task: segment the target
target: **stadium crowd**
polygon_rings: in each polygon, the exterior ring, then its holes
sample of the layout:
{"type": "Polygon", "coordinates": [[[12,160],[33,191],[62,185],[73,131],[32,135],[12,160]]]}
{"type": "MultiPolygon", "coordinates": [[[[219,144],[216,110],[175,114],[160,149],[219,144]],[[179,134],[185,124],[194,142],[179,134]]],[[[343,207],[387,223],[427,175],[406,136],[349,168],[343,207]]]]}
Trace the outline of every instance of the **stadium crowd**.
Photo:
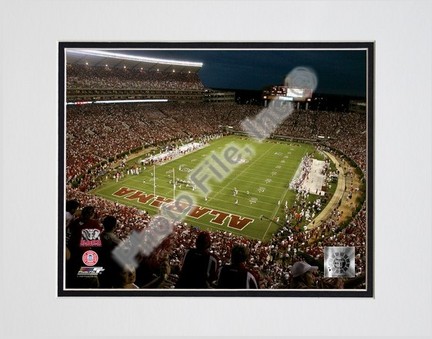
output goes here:
{"type": "Polygon", "coordinates": [[[102,89],[154,89],[165,90],[169,89],[178,90],[203,90],[204,88],[199,77],[196,73],[173,72],[167,72],[154,70],[133,69],[102,66],[94,67],[86,65],[72,64],[68,64],[67,69],[67,87],[71,89],[79,88],[102,89]]]}
{"type": "Polygon", "coordinates": [[[122,153],[147,146],[160,144],[168,141],[191,138],[198,138],[202,136],[219,132],[221,125],[228,126],[238,123],[238,119],[258,111],[256,106],[243,107],[232,103],[220,103],[204,105],[196,103],[174,104],[168,104],[162,105],[137,104],[121,105],[114,104],[98,105],[85,105],[67,106],[66,161],[67,168],[66,177],[68,182],[72,181],[76,176],[85,174],[101,162],[106,162],[122,153]]]}
{"type": "MultiPolygon", "coordinates": [[[[162,145],[175,140],[190,140],[221,132],[221,126],[231,126],[237,130],[243,118],[255,116],[262,108],[250,105],[238,105],[234,103],[169,103],[165,104],[82,105],[68,106],[66,114],[66,177],[67,181],[66,200],[76,200],[82,208],[90,205],[94,213],[91,217],[104,233],[110,233],[113,243],[127,242],[131,232],[147,229],[152,219],[145,211],[106,200],[86,193],[98,184],[98,178],[110,171],[110,162],[120,159],[125,153],[145,147],[162,145]],[[114,217],[117,223],[109,232],[104,229],[107,217],[114,217]],[[71,185],[79,177],[78,185],[71,185]]],[[[254,277],[258,288],[292,288],[293,276],[290,272],[293,264],[306,258],[310,261],[323,262],[323,246],[331,245],[356,246],[356,276],[364,277],[366,262],[366,205],[360,211],[345,228],[339,228],[340,212],[337,208],[333,210],[331,217],[313,229],[299,230],[295,228],[295,221],[287,217],[287,221],[268,243],[244,238],[227,232],[215,231],[209,232],[208,256],[215,257],[219,268],[233,261],[233,249],[239,244],[248,250],[247,261],[243,260],[242,267],[254,277]]],[[[320,141],[322,146],[329,146],[339,150],[355,161],[364,173],[366,164],[366,119],[360,114],[319,111],[295,110],[273,134],[320,141]]],[[[121,269],[117,280],[96,282],[93,287],[156,288],[175,288],[181,274],[186,252],[196,246],[201,231],[192,225],[177,222],[172,233],[147,257],[142,257],[138,268],[126,267],[121,269]]],[[[67,85],[71,87],[110,88],[203,89],[197,74],[166,74],[138,70],[98,68],[74,65],[68,67],[67,85]]],[[[322,206],[307,206],[307,196],[299,192],[295,214],[302,210],[317,214],[322,206]]],[[[320,277],[311,288],[343,288],[343,282],[320,277]]],[[[81,209],[73,215],[69,215],[68,225],[79,224],[81,209]]],[[[354,287],[364,287],[364,279],[354,287]]],[[[72,246],[72,259],[78,250],[72,246]]],[[[225,270],[230,273],[234,268],[230,267],[225,270]]],[[[72,234],[73,230],[68,229],[65,233],[72,234]]],[[[209,287],[217,287],[217,283],[209,287]]]]}
{"type": "Polygon", "coordinates": [[[366,120],[364,114],[351,112],[345,113],[324,111],[296,110],[278,127],[274,134],[309,139],[315,139],[320,138],[322,144],[336,149],[342,152],[356,162],[364,173],[366,169],[366,120]]]}
{"type": "MultiPolygon", "coordinates": [[[[304,259],[305,255],[316,263],[324,260],[323,246],[356,246],[356,276],[362,276],[365,272],[365,265],[366,251],[364,235],[366,231],[366,214],[364,206],[347,228],[339,231],[336,223],[340,216],[335,209],[333,216],[319,226],[315,228],[301,232],[293,232],[292,228],[285,226],[278,231],[269,243],[244,238],[228,232],[216,231],[209,232],[211,243],[210,251],[217,259],[218,267],[230,262],[230,252],[234,245],[240,244],[248,248],[250,254],[248,267],[255,276],[260,288],[290,288],[290,267],[297,261],[304,259]]],[[[146,261],[146,272],[149,277],[159,276],[161,271],[167,272],[166,278],[155,287],[174,288],[178,278],[185,252],[193,247],[201,231],[192,225],[185,223],[176,223],[172,233],[160,244],[146,261]]],[[[77,200],[81,206],[93,206],[95,211],[94,219],[100,224],[108,216],[114,216],[117,220],[117,226],[114,230],[115,235],[122,241],[127,242],[132,231],[140,232],[149,225],[151,218],[147,212],[103,199],[75,189],[68,189],[67,200],[77,200]]],[[[148,278],[141,281],[141,287],[153,278],[148,278]]],[[[331,284],[327,283],[327,288],[333,288],[331,284]]]]}

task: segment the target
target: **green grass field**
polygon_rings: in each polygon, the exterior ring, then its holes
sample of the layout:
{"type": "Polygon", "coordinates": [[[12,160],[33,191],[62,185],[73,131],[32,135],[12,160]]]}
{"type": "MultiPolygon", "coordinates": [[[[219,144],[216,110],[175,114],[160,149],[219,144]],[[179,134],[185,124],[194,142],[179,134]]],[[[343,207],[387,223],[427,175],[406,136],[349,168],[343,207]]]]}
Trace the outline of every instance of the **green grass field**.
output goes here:
{"type": "Polygon", "coordinates": [[[279,226],[265,218],[276,220],[278,216],[283,224],[285,200],[291,207],[295,198],[295,192],[289,189],[288,186],[305,154],[314,152],[314,146],[307,144],[281,142],[272,140],[259,143],[245,137],[233,136],[228,136],[213,141],[206,147],[169,162],[155,166],[156,196],[161,198],[156,203],[154,195],[153,166],[148,166],[138,175],[128,175],[118,181],[109,179],[91,193],[126,205],[132,206],[145,210],[151,215],[157,214],[162,197],[173,199],[174,195],[173,186],[170,182],[174,170],[175,178],[186,181],[190,172],[213,152],[217,154],[221,153],[227,145],[234,142],[239,148],[248,146],[254,150],[255,154],[248,162],[237,165],[227,177],[220,182],[208,180],[212,191],[205,199],[198,190],[184,184],[176,187],[176,197],[185,192],[194,196],[197,206],[201,207],[195,217],[187,217],[184,221],[201,229],[221,230],[265,241],[269,239],[279,226]],[[238,191],[237,197],[232,194],[235,187],[238,191]],[[261,220],[262,215],[266,217],[261,220]]]}

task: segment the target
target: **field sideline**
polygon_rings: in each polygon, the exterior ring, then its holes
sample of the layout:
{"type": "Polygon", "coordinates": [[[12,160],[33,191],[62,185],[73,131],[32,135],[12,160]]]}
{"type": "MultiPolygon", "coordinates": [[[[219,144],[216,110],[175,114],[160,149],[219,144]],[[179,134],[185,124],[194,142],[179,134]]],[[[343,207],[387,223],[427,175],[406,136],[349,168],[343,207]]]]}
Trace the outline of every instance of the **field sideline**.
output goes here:
{"type": "MultiPolygon", "coordinates": [[[[228,144],[234,143],[240,148],[248,146],[255,151],[255,155],[248,161],[235,167],[231,173],[221,182],[209,181],[212,191],[206,198],[198,193],[198,189],[192,190],[191,186],[184,183],[176,186],[176,197],[184,192],[195,197],[196,207],[184,221],[201,229],[221,230],[255,239],[267,241],[280,226],[265,219],[261,220],[260,215],[275,220],[279,217],[281,224],[285,219],[285,200],[289,208],[294,203],[296,193],[287,188],[305,154],[314,152],[314,145],[270,140],[260,143],[244,137],[234,136],[228,136],[212,141],[208,146],[171,161],[155,166],[156,197],[154,195],[153,166],[148,166],[138,175],[127,175],[117,181],[110,178],[91,193],[104,198],[147,211],[151,215],[157,214],[160,206],[165,200],[174,198],[174,191],[172,182],[173,172],[176,180],[182,180],[186,181],[190,172],[213,152],[220,154],[228,144]],[[238,191],[237,195],[232,194],[235,187],[238,191]]],[[[320,158],[319,154],[315,153],[313,158],[320,158]]],[[[311,195],[312,199],[319,197],[311,195]]]]}

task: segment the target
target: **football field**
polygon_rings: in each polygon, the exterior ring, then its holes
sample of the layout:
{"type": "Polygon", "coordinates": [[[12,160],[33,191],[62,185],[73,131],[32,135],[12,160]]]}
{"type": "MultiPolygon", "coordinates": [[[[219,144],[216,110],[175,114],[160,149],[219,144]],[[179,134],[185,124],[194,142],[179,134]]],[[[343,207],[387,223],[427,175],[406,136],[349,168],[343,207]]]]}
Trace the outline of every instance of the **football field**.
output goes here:
{"type": "MultiPolygon", "coordinates": [[[[208,146],[159,165],[148,165],[138,174],[129,174],[118,180],[109,179],[91,193],[104,198],[147,211],[151,215],[157,214],[162,203],[180,195],[184,192],[194,197],[195,206],[183,221],[201,229],[220,230],[264,241],[269,240],[271,236],[279,227],[275,222],[269,221],[270,219],[283,224],[285,219],[284,205],[292,206],[296,193],[289,188],[289,184],[296,172],[305,153],[314,153],[314,146],[307,144],[270,140],[259,143],[249,138],[237,136],[227,136],[210,142],[208,146]],[[221,155],[226,148],[234,144],[239,150],[247,147],[253,150],[253,156],[230,169],[229,173],[221,180],[208,180],[207,184],[211,188],[211,192],[205,196],[196,186],[192,185],[189,176],[196,168],[208,159],[208,164],[212,163],[211,154],[221,155]]],[[[138,165],[137,159],[132,162],[138,165]]]]}

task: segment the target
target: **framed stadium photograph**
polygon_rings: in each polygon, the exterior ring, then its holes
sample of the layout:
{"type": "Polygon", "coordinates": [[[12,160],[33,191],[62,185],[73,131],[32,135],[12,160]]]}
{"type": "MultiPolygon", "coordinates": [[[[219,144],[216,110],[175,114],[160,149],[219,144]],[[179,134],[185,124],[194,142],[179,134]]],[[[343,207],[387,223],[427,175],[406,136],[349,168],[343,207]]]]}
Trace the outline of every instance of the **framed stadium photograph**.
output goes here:
{"type": "Polygon", "coordinates": [[[373,183],[374,167],[374,42],[193,42],[65,42],[59,42],[58,73],[59,148],[58,157],[58,296],[128,296],[337,297],[373,297],[374,267],[373,183]]]}

